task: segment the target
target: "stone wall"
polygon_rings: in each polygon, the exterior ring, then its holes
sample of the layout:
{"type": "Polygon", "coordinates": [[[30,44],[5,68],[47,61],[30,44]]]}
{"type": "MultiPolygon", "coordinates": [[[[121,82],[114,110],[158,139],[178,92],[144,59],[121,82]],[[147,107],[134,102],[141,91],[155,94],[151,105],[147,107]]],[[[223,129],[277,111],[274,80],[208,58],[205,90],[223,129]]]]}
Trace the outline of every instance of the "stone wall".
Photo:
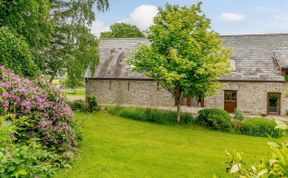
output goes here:
{"type": "Polygon", "coordinates": [[[267,114],[267,96],[268,92],[274,92],[281,93],[281,115],[285,115],[285,111],[287,107],[287,99],[285,91],[287,87],[287,83],[275,82],[225,82],[223,88],[223,89],[218,91],[218,95],[205,98],[205,107],[213,107],[224,108],[224,90],[237,90],[237,108],[246,113],[253,114],[267,114]]]}
{"type": "Polygon", "coordinates": [[[172,96],[165,90],[155,82],[151,80],[88,80],[86,86],[87,84],[87,95],[96,95],[97,99],[100,104],[123,104],[134,105],[155,106],[174,106],[175,102],[172,96]]]}
{"type": "MultiPolygon", "coordinates": [[[[87,80],[87,95],[94,95],[97,97],[99,104],[118,104],[153,106],[174,106],[175,101],[171,94],[166,91],[154,81],[150,80],[87,80]]],[[[287,107],[287,99],[285,91],[287,87],[287,83],[263,82],[225,82],[222,90],[219,90],[215,96],[206,97],[204,101],[206,107],[216,107],[224,109],[224,90],[237,90],[237,108],[246,113],[253,114],[267,114],[267,92],[276,92],[281,93],[281,115],[284,115],[287,107]]]]}

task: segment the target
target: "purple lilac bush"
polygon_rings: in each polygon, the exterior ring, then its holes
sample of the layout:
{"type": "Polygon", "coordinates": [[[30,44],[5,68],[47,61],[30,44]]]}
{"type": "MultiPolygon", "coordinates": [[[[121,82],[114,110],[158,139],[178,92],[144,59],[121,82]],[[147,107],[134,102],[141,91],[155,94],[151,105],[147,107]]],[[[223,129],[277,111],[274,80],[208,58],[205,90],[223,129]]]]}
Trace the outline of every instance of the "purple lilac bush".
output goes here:
{"type": "Polygon", "coordinates": [[[72,126],[72,109],[66,104],[64,95],[51,85],[39,80],[37,81],[33,81],[20,77],[12,72],[8,69],[0,65],[0,115],[11,114],[16,114],[16,120],[25,116],[26,120],[19,124],[18,136],[21,141],[30,139],[31,138],[39,138],[42,144],[57,151],[68,151],[66,150],[76,145],[76,139],[75,132],[72,126]]]}

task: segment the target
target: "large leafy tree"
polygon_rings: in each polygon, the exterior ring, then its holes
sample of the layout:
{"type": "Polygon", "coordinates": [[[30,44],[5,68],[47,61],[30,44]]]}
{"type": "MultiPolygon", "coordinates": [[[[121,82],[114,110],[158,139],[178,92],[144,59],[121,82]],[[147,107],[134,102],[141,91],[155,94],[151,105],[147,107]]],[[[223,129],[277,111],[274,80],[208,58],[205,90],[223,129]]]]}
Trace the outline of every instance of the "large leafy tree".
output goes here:
{"type": "Polygon", "coordinates": [[[90,66],[90,70],[94,72],[98,59],[97,48],[98,42],[96,37],[92,35],[90,28],[92,21],[95,20],[95,14],[92,9],[96,6],[97,9],[103,11],[108,9],[109,5],[108,0],[23,0],[0,0],[0,27],[6,27],[14,34],[19,37],[23,36],[23,40],[27,42],[29,50],[31,51],[33,59],[43,73],[50,76],[50,81],[52,81],[56,75],[65,73],[68,74],[68,80],[71,85],[76,85],[83,77],[85,70],[90,66]]]}
{"type": "Polygon", "coordinates": [[[68,84],[75,87],[83,78],[83,77],[85,71],[89,66],[91,71],[95,71],[95,68],[98,61],[98,54],[97,50],[98,42],[95,36],[91,35],[90,27],[94,19],[95,21],[95,15],[93,11],[93,6],[96,5],[97,9],[102,11],[106,10],[109,6],[108,0],[50,0],[52,9],[52,18],[55,23],[55,31],[53,35],[52,45],[47,54],[46,60],[45,73],[50,76],[50,81],[52,81],[56,75],[66,73],[68,78],[68,84]]]}
{"type": "Polygon", "coordinates": [[[10,30],[6,28],[0,28],[0,65],[3,65],[10,68],[12,70],[17,74],[27,77],[33,78],[39,75],[40,71],[37,65],[33,61],[29,46],[26,42],[21,36],[17,36],[10,32],[10,30]]]}
{"type": "Polygon", "coordinates": [[[116,23],[110,26],[110,32],[105,32],[101,33],[100,39],[101,38],[131,38],[144,37],[144,35],[138,27],[134,25],[123,23],[116,23]]]}
{"type": "Polygon", "coordinates": [[[180,104],[184,97],[191,96],[198,98],[202,98],[214,92],[221,86],[217,81],[218,77],[228,73],[230,64],[229,62],[230,50],[222,46],[222,41],[216,32],[211,29],[210,24],[210,20],[201,12],[201,2],[195,5],[181,7],[167,4],[164,9],[160,8],[158,14],[154,19],[154,25],[150,27],[148,34],[148,38],[151,42],[151,46],[142,45],[136,55],[128,61],[138,72],[142,72],[158,81],[162,86],[174,96],[177,102],[177,121],[180,122],[180,113],[181,111],[180,104]]]}
{"type": "Polygon", "coordinates": [[[8,28],[10,32],[14,34],[23,40],[27,42],[30,52],[32,52],[32,57],[38,66],[42,65],[44,61],[44,49],[49,47],[53,31],[53,24],[50,18],[50,7],[49,0],[0,0],[0,28],[8,28]]]}

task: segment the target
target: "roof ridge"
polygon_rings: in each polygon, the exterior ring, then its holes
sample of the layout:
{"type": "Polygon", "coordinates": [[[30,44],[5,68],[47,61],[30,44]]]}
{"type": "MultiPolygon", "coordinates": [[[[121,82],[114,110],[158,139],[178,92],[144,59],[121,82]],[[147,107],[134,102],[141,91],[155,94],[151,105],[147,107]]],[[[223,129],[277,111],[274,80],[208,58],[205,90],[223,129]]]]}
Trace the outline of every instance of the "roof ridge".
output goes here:
{"type": "Polygon", "coordinates": [[[287,35],[288,37],[288,32],[286,33],[264,33],[252,34],[254,33],[250,34],[233,34],[219,35],[221,37],[226,37],[241,36],[272,36],[283,35],[287,35]]]}
{"type": "Polygon", "coordinates": [[[120,40],[148,40],[148,38],[143,38],[145,37],[141,38],[140,37],[138,38],[110,38],[100,39],[100,41],[107,41],[120,40]]]}
{"type": "MultiPolygon", "coordinates": [[[[240,36],[272,36],[283,35],[287,35],[288,37],[288,32],[284,32],[282,33],[254,33],[248,34],[250,33],[244,34],[221,34],[218,36],[223,37],[230,37],[237,36],[235,37],[240,36]]],[[[148,38],[142,37],[137,38],[137,37],[135,38],[108,38],[100,39],[100,41],[106,41],[123,40],[148,40],[148,38]]]]}

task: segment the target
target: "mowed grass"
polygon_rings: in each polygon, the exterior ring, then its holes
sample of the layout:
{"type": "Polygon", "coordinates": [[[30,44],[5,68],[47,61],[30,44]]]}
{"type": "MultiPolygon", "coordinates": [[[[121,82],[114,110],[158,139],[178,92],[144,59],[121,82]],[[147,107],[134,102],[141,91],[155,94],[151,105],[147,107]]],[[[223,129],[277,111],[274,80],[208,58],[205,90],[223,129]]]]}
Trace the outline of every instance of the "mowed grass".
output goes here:
{"type": "Polygon", "coordinates": [[[271,155],[269,146],[266,143],[272,139],[258,137],[246,136],[209,130],[198,126],[174,126],[160,125],[125,119],[113,116],[103,112],[93,114],[75,113],[73,118],[80,121],[84,120],[83,140],[80,146],[80,152],[79,157],[74,163],[71,169],[60,171],[56,177],[61,178],[103,178],[114,178],[118,177],[123,178],[151,177],[156,178],[166,178],[193,177],[197,178],[208,177],[212,177],[214,174],[223,177],[230,177],[225,171],[226,166],[224,162],[227,161],[225,150],[233,151],[234,150],[244,153],[244,157],[249,164],[271,155]]]}

